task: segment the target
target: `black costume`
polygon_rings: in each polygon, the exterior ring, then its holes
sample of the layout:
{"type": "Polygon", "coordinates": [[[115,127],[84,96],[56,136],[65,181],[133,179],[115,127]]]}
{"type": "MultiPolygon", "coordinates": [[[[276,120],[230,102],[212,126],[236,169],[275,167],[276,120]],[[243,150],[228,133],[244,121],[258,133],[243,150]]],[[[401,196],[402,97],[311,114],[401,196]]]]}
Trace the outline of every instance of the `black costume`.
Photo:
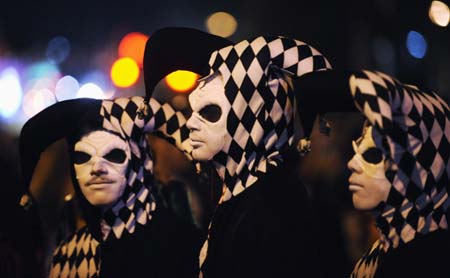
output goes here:
{"type": "MultiPolygon", "coordinates": [[[[166,126],[164,120],[177,115],[167,104],[164,108],[153,101],[155,111],[160,117],[144,128],[144,122],[138,119],[136,102],[141,103],[143,98],[131,99],[122,98],[113,101],[81,99],[60,102],[46,109],[28,121],[21,131],[21,156],[25,182],[29,183],[40,154],[47,146],[59,139],[65,138],[68,142],[72,162],[74,158],[74,144],[83,136],[92,131],[101,130],[112,132],[128,144],[131,153],[126,174],[126,188],[113,206],[104,211],[90,204],[83,195],[75,175],[72,163],[72,179],[87,225],[68,239],[59,244],[54,253],[50,277],[139,277],[143,275],[147,277],[197,277],[198,273],[197,255],[201,239],[200,234],[194,227],[181,221],[154,199],[152,192],[153,178],[152,172],[153,164],[144,132],[150,128],[160,128],[164,130],[166,126]]],[[[182,142],[180,134],[175,132],[174,139],[182,142]]]]}
{"type": "MultiPolygon", "coordinates": [[[[165,53],[183,54],[183,63],[172,61],[173,66],[164,69],[162,76],[177,69],[190,70],[205,75],[205,53],[211,53],[209,74],[213,75],[220,71],[225,85],[225,95],[232,109],[227,114],[227,130],[230,140],[229,148],[213,156],[213,163],[223,182],[223,193],[212,219],[210,226],[208,239],[205,243],[200,254],[201,269],[203,277],[281,277],[290,276],[317,277],[320,271],[317,267],[317,256],[309,200],[305,188],[299,180],[295,178],[294,139],[295,90],[290,83],[292,78],[312,71],[325,70],[331,68],[328,62],[317,50],[302,42],[281,37],[261,37],[220,48],[208,47],[209,34],[203,34],[195,29],[165,29],[166,34],[173,34],[159,40],[153,36],[153,40],[148,43],[145,59],[150,62],[165,53]],[[193,38],[178,45],[174,43],[179,35],[193,38]]],[[[146,84],[148,97],[152,94],[153,87],[146,84]]]]}

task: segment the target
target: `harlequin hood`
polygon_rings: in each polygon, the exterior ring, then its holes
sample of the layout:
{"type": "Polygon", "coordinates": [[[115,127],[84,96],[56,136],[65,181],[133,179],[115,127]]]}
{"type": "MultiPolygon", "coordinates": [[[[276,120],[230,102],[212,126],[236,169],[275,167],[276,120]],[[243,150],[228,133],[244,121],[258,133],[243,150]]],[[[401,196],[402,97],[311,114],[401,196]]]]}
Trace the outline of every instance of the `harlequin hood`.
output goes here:
{"type": "Polygon", "coordinates": [[[227,117],[227,131],[226,148],[213,157],[219,174],[222,178],[226,187],[221,201],[225,201],[238,194],[250,186],[254,184],[260,174],[266,172],[267,163],[277,166],[282,162],[294,143],[294,122],[296,94],[296,88],[292,86],[292,78],[298,77],[309,72],[326,70],[330,68],[330,64],[322,54],[312,47],[305,43],[297,40],[281,37],[265,37],[261,36],[251,40],[245,40],[237,44],[223,48],[212,53],[210,60],[210,75],[220,72],[225,88],[225,96],[231,107],[227,117]]]}
{"type": "Polygon", "coordinates": [[[385,175],[392,185],[386,203],[380,204],[375,211],[378,226],[382,233],[383,248],[396,247],[435,230],[448,229],[448,209],[450,202],[448,196],[450,189],[450,110],[448,104],[434,92],[421,89],[415,86],[404,84],[382,72],[365,71],[319,73],[298,81],[297,85],[307,92],[310,103],[302,103],[306,105],[331,97],[337,101],[322,105],[322,110],[335,111],[349,110],[350,100],[373,127],[373,131],[379,134],[382,139],[375,143],[384,153],[387,158],[389,166],[385,175]]]}
{"type": "Polygon", "coordinates": [[[20,138],[21,156],[21,161],[23,168],[25,185],[29,184],[40,154],[47,146],[60,139],[64,138],[68,141],[71,155],[75,144],[83,135],[96,130],[106,130],[120,137],[129,147],[131,153],[126,174],[126,185],[122,195],[113,206],[102,213],[99,208],[90,205],[82,193],[74,174],[73,163],[71,163],[73,181],[77,195],[80,201],[84,216],[93,235],[99,240],[104,240],[122,237],[125,234],[130,234],[134,232],[137,225],[145,225],[151,218],[151,213],[155,208],[155,203],[149,189],[152,184],[152,170],[153,164],[143,130],[143,122],[136,119],[137,105],[129,99],[118,99],[114,101],[103,100],[77,99],[57,103],[41,112],[28,121],[22,130],[20,138]]]}

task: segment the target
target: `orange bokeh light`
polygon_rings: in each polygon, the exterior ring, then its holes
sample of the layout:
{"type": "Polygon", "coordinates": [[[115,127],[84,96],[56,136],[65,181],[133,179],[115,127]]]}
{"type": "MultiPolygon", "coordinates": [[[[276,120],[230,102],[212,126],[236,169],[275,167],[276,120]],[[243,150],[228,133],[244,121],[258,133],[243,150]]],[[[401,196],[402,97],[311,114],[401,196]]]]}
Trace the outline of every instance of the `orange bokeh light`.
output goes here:
{"type": "Polygon", "coordinates": [[[137,32],[133,32],[124,36],[119,44],[118,53],[119,57],[129,57],[137,63],[140,68],[142,68],[145,48],[146,43],[149,37],[147,35],[137,32]]]}
{"type": "Polygon", "coordinates": [[[136,62],[132,59],[128,57],[123,57],[125,58],[120,58],[114,62],[110,73],[111,79],[116,86],[124,88],[129,87],[136,83],[139,77],[140,71],[138,66],[136,62]]]}
{"type": "Polygon", "coordinates": [[[186,92],[193,88],[196,84],[196,80],[198,79],[198,75],[196,73],[189,71],[181,70],[177,70],[166,76],[165,80],[167,85],[173,90],[177,92],[186,92]]]}

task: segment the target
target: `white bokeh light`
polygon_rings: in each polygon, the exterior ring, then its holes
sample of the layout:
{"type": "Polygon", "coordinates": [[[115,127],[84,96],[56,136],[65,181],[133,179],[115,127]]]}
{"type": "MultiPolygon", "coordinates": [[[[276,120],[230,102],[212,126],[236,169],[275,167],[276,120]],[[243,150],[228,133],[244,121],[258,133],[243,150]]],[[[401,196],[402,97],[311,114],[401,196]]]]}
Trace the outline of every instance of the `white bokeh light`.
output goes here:
{"type": "Polygon", "coordinates": [[[93,83],[86,83],[88,84],[84,84],[79,90],[77,94],[77,98],[88,98],[101,99],[105,99],[105,96],[103,90],[97,85],[93,83]]]}
{"type": "Polygon", "coordinates": [[[69,75],[67,75],[63,77],[56,83],[55,90],[55,95],[58,101],[64,101],[62,100],[72,99],[76,98],[77,94],[77,93],[80,88],[79,82],[73,77],[69,75]]]}
{"type": "Polygon", "coordinates": [[[24,112],[27,117],[32,117],[44,109],[53,104],[57,102],[53,92],[46,88],[42,89],[33,89],[27,92],[24,97],[22,104],[22,108],[24,112]]]}
{"type": "Polygon", "coordinates": [[[19,108],[21,103],[23,91],[19,80],[19,76],[17,72],[13,67],[9,67],[4,70],[0,73],[0,115],[6,118],[13,116],[19,108]]]}
{"type": "Polygon", "coordinates": [[[444,3],[440,1],[432,1],[432,2],[429,9],[429,16],[432,22],[437,25],[442,27],[446,27],[448,24],[450,20],[450,10],[448,6],[444,3]]]}

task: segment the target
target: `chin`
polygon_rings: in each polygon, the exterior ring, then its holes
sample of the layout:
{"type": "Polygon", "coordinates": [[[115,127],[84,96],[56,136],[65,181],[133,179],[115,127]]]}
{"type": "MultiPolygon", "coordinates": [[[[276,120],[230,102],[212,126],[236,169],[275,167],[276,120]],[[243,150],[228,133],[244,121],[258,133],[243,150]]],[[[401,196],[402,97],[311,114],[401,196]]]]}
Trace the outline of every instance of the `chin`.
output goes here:
{"type": "Polygon", "coordinates": [[[210,152],[208,152],[200,150],[193,150],[192,155],[195,160],[202,161],[208,161],[212,159],[214,155],[210,152]]]}
{"type": "Polygon", "coordinates": [[[377,205],[370,201],[371,200],[366,200],[359,198],[353,194],[352,198],[353,204],[355,209],[363,211],[370,211],[374,209],[377,205]]]}

